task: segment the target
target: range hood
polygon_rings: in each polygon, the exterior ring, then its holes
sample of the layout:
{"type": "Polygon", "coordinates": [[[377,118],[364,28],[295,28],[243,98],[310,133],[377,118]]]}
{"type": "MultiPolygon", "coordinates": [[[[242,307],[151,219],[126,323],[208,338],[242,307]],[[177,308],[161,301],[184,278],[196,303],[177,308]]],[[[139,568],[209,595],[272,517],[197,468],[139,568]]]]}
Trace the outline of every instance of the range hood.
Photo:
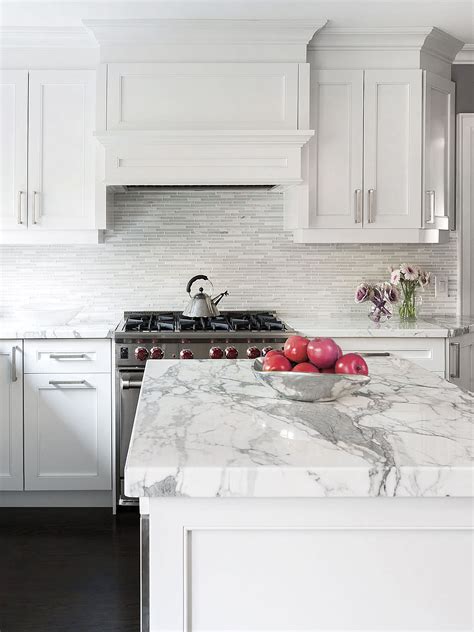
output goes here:
{"type": "Polygon", "coordinates": [[[97,40],[100,47],[100,96],[104,106],[99,103],[96,136],[103,149],[102,180],[106,185],[293,185],[302,182],[301,165],[302,149],[314,132],[309,129],[309,65],[306,61],[307,44],[324,23],[311,23],[301,20],[163,20],[102,20],[86,21],[85,25],[97,40]]]}

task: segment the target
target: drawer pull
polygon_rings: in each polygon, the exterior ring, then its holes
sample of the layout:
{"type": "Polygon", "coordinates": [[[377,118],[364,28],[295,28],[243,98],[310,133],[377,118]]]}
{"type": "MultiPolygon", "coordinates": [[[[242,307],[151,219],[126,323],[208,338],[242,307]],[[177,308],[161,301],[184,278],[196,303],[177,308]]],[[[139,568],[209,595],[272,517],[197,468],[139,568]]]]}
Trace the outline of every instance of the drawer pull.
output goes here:
{"type": "Polygon", "coordinates": [[[11,381],[15,383],[18,379],[17,375],[16,358],[16,352],[17,348],[16,346],[12,346],[11,355],[11,381]]]}
{"type": "Polygon", "coordinates": [[[72,360],[83,359],[87,358],[88,360],[88,356],[84,353],[76,354],[78,353],[73,353],[69,354],[65,353],[50,353],[49,356],[51,359],[62,360],[72,360]]]}
{"type": "Polygon", "coordinates": [[[450,345],[451,349],[456,349],[456,354],[455,359],[456,357],[455,367],[454,371],[450,371],[450,379],[459,379],[460,377],[460,353],[461,349],[460,344],[459,342],[454,342],[450,343],[450,345]]]}
{"type": "Polygon", "coordinates": [[[89,388],[94,388],[85,380],[49,380],[49,385],[59,387],[64,386],[85,386],[89,388]]]}

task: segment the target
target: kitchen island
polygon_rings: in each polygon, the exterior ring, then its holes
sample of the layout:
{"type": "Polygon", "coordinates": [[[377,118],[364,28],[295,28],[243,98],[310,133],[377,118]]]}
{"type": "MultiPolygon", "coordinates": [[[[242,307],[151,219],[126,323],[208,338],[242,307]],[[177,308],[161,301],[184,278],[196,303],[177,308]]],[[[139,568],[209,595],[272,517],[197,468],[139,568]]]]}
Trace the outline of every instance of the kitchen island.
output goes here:
{"type": "Polygon", "coordinates": [[[126,494],[140,497],[142,528],[142,629],[157,632],[180,630],[374,630],[472,630],[474,398],[435,375],[399,358],[369,358],[372,382],[358,393],[331,403],[310,404],[276,399],[273,392],[255,380],[249,361],[152,361],[147,364],[125,471],[126,494]]]}

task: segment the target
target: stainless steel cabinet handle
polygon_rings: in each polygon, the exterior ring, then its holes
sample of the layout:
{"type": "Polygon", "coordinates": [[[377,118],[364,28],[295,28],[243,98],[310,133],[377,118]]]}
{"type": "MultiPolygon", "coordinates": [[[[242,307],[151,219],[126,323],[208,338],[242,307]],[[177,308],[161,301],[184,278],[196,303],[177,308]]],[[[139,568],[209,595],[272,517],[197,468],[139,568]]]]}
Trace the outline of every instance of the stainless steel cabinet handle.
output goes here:
{"type": "Polygon", "coordinates": [[[11,381],[15,383],[18,379],[17,375],[16,362],[16,350],[17,350],[16,346],[12,346],[11,355],[11,381]]]}
{"type": "Polygon", "coordinates": [[[354,192],[354,220],[356,224],[362,222],[362,204],[361,206],[362,198],[362,190],[357,188],[354,192]]]}
{"type": "MultiPolygon", "coordinates": [[[[63,386],[61,385],[69,386],[88,385],[88,382],[85,380],[49,380],[49,384],[53,386],[63,386]]],[[[93,388],[93,387],[89,385],[89,388],[93,388]]]]}
{"type": "Polygon", "coordinates": [[[429,202],[427,206],[428,211],[427,216],[425,219],[426,224],[434,224],[435,220],[435,190],[430,190],[425,192],[429,198],[429,202]]]}
{"type": "Polygon", "coordinates": [[[37,224],[38,222],[40,217],[38,211],[37,198],[38,200],[39,192],[37,191],[33,191],[33,224],[37,224]]]}
{"type": "Polygon", "coordinates": [[[369,189],[368,192],[368,220],[367,218],[368,223],[374,223],[375,219],[375,189],[369,189]]]}
{"type": "Polygon", "coordinates": [[[141,388],[142,384],[142,380],[121,380],[121,386],[122,390],[134,389],[138,389],[141,388]]]}
{"type": "Polygon", "coordinates": [[[450,378],[456,379],[460,378],[460,359],[461,361],[460,354],[461,349],[460,347],[460,343],[458,342],[454,342],[450,343],[450,348],[456,350],[455,359],[455,367],[454,371],[450,371],[450,378]]]}
{"type": "Polygon", "coordinates": [[[86,358],[88,357],[86,354],[82,353],[73,353],[69,354],[63,353],[65,354],[59,353],[50,353],[49,355],[50,359],[63,360],[63,359],[67,360],[69,359],[73,360],[86,358]]]}
{"type": "Polygon", "coordinates": [[[23,225],[22,212],[22,204],[24,192],[24,191],[19,190],[21,191],[18,191],[18,196],[17,217],[17,223],[21,225],[22,223],[23,225]]]}

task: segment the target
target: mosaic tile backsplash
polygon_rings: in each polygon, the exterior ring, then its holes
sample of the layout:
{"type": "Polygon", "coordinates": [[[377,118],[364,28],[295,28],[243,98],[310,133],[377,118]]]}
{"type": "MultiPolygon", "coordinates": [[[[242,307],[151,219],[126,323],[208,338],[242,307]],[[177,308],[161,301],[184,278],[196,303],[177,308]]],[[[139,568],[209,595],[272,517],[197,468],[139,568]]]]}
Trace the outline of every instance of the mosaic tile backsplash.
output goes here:
{"type": "Polygon", "coordinates": [[[216,293],[228,289],[230,294],[221,304],[222,308],[271,309],[281,313],[308,314],[331,314],[339,311],[367,313],[367,305],[356,305],[353,300],[354,289],[360,281],[388,280],[387,266],[407,262],[416,264],[449,278],[449,299],[435,300],[433,286],[424,292],[421,314],[455,314],[457,298],[457,240],[454,232],[447,245],[422,245],[294,244],[291,233],[283,231],[283,194],[263,189],[210,189],[190,188],[186,190],[139,191],[115,193],[112,212],[114,228],[106,232],[104,244],[92,246],[0,246],[0,315],[9,318],[17,307],[32,300],[48,304],[67,303],[84,305],[83,314],[97,319],[118,320],[124,310],[143,309],[181,309],[186,303],[185,287],[188,279],[198,273],[206,274],[212,279],[216,293]]]}

